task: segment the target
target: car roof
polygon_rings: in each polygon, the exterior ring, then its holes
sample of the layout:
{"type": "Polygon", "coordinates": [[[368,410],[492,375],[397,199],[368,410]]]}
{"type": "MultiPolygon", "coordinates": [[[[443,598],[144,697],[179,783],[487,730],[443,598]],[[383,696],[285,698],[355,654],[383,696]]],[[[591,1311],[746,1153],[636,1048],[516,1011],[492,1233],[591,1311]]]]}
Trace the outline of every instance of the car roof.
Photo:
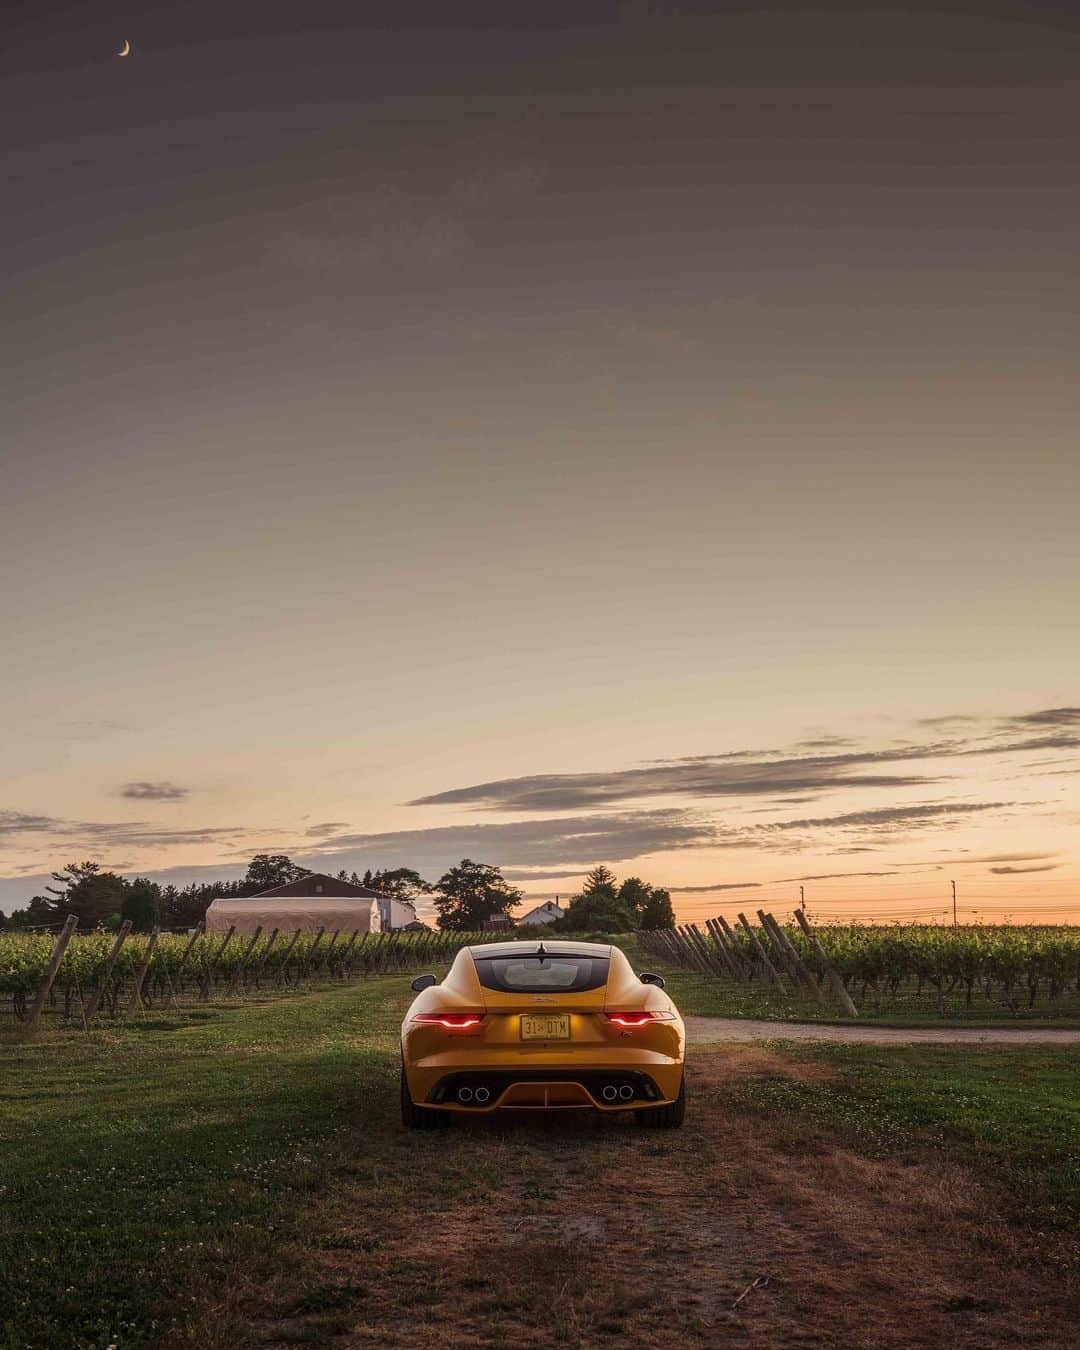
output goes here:
{"type": "Polygon", "coordinates": [[[495,942],[473,946],[468,949],[474,959],[488,957],[517,957],[535,955],[541,944],[547,956],[572,955],[602,957],[611,955],[611,944],[605,944],[559,940],[549,938],[524,941],[495,942]]]}

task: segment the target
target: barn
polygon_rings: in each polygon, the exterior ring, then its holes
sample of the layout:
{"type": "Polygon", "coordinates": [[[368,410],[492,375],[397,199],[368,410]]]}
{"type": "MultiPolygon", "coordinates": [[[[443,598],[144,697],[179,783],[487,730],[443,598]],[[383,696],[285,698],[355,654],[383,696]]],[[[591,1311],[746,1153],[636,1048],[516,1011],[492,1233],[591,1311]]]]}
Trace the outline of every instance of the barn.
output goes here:
{"type": "Polygon", "coordinates": [[[237,933],[253,933],[260,925],[265,932],[273,929],[313,931],[323,928],[330,932],[338,930],[344,933],[381,932],[380,896],[376,891],[323,874],[315,873],[250,897],[219,897],[211,902],[206,915],[206,931],[223,933],[234,927],[237,933]]]}

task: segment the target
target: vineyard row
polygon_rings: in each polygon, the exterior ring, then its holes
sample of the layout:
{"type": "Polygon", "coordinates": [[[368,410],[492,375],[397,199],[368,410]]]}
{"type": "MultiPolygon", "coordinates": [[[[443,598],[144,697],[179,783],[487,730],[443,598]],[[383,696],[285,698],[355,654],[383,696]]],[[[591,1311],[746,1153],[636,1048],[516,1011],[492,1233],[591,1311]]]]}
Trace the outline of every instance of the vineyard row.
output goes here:
{"type": "Polygon", "coordinates": [[[783,924],[759,909],[755,926],[741,913],[736,927],[721,918],[638,936],[644,949],[686,969],[779,994],[826,1000],[831,994],[849,1015],[856,1015],[855,999],[879,1009],[886,1003],[929,995],[942,1016],[949,998],[970,1009],[977,1000],[991,1000],[1013,1011],[1041,1000],[1053,1003],[1080,998],[1080,929],[1065,927],[966,926],[953,928],[923,924],[811,926],[802,911],[795,911],[796,924],[783,924]]]}
{"type": "Polygon", "coordinates": [[[114,1015],[143,1008],[167,1008],[185,999],[200,1001],[252,991],[279,989],[314,980],[344,980],[405,971],[446,962],[463,946],[491,940],[492,934],[449,932],[407,933],[313,932],[276,930],[248,935],[167,934],[131,935],[126,925],[116,934],[10,935],[0,935],[0,993],[19,1022],[32,1021],[46,1009],[84,1022],[101,1012],[114,1015]]]}

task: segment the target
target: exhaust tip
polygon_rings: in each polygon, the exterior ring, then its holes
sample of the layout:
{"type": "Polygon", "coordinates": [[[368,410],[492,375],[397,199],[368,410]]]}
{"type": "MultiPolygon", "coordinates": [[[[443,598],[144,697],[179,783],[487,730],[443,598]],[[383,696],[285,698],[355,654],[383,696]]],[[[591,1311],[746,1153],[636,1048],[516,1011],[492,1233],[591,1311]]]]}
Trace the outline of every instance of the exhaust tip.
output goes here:
{"type": "Polygon", "coordinates": [[[475,1101],[479,1104],[486,1103],[490,1097],[490,1091],[487,1087],[481,1086],[476,1088],[474,1093],[475,1101]]]}
{"type": "Polygon", "coordinates": [[[460,1103],[469,1103],[473,1098],[473,1090],[467,1086],[461,1086],[457,1092],[457,1098],[460,1103]]]}
{"type": "Polygon", "coordinates": [[[635,1093],[632,1085],[624,1083],[618,1088],[618,1095],[621,1100],[628,1101],[634,1097],[635,1093]]]}
{"type": "Polygon", "coordinates": [[[618,1096],[618,1091],[614,1085],[606,1084],[601,1091],[601,1095],[604,1101],[609,1102],[614,1102],[618,1096]]]}

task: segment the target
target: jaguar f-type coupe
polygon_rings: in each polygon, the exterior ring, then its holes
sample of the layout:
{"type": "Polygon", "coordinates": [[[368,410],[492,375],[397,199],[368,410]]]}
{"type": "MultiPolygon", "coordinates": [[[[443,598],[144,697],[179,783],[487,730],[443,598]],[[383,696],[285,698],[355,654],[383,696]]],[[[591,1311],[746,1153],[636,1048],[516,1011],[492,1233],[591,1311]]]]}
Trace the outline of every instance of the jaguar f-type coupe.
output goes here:
{"type": "Polygon", "coordinates": [[[447,1123],[453,1114],[481,1114],[503,1109],[555,1111],[585,1108],[609,1113],[632,1112],[641,1125],[672,1128],[681,1124],[685,1113],[684,1025],[658,974],[635,974],[625,954],[613,945],[548,940],[497,942],[460,949],[442,983],[425,974],[412,982],[417,995],[402,1024],[401,1108],[405,1126],[429,1130],[447,1123]]]}

